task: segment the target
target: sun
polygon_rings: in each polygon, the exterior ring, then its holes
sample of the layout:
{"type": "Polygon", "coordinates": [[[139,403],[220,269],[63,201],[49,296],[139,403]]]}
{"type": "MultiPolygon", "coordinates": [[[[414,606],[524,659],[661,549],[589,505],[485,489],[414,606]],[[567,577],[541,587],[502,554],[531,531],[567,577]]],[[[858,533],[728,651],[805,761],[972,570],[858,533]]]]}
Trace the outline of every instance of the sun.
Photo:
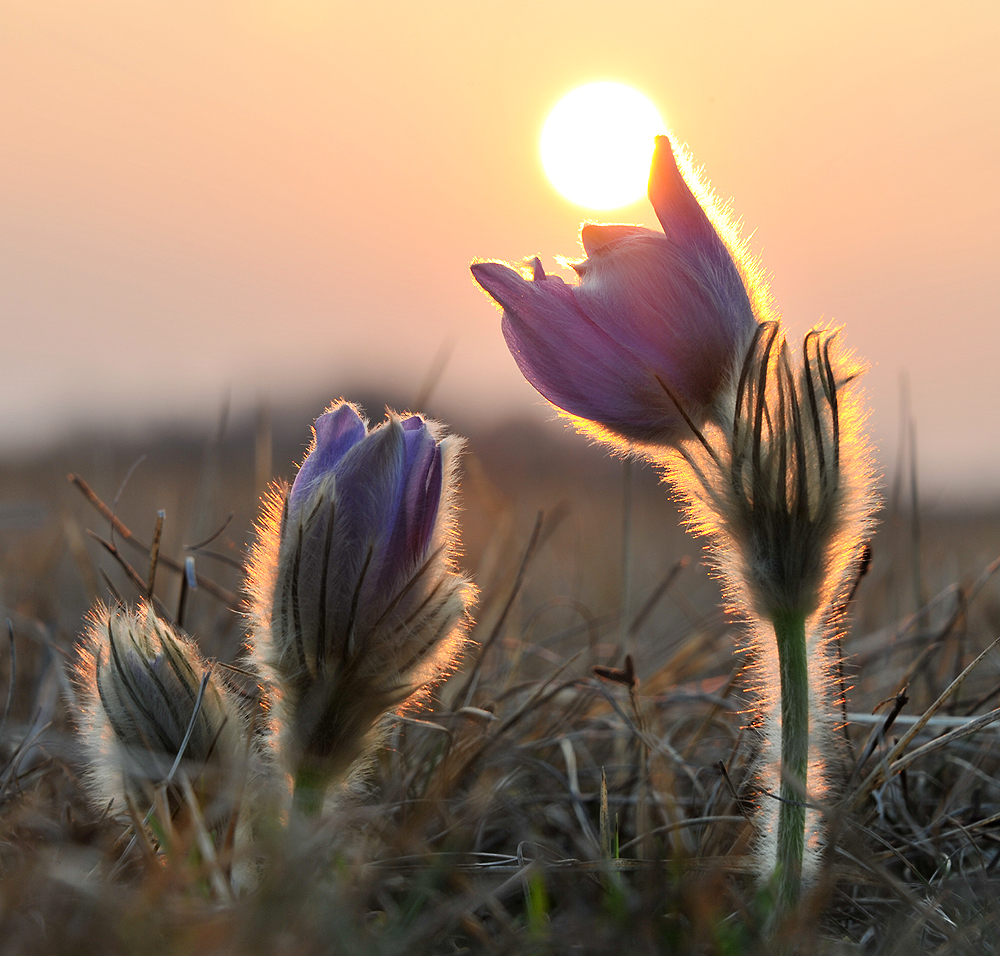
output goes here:
{"type": "Polygon", "coordinates": [[[630,204],[645,195],[655,136],[666,132],[662,119],[649,99],[631,87],[616,82],[596,82],[579,87],[563,97],[551,111],[541,133],[540,150],[543,167],[553,185],[566,198],[579,205],[595,209],[611,209],[630,204]]]}

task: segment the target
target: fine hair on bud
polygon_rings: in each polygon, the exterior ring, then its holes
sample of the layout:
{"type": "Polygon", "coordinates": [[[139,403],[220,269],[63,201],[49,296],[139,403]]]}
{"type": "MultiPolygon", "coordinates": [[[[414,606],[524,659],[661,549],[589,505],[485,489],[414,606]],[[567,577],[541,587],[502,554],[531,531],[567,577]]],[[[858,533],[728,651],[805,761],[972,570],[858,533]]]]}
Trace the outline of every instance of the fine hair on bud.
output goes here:
{"type": "Polygon", "coordinates": [[[373,754],[387,713],[415,707],[453,669],[466,642],[467,614],[475,589],[456,569],[456,465],[463,441],[422,416],[389,414],[385,422],[371,429],[354,404],[335,402],[316,422],[313,441],[291,488],[278,485],[264,502],[248,576],[253,654],[265,681],[277,756],[299,789],[313,789],[321,800],[330,785],[351,780],[373,754]]]}
{"type": "Polygon", "coordinates": [[[763,322],[758,327],[744,361],[736,365],[729,387],[721,394],[710,424],[696,436],[663,453],[666,476],[682,498],[690,527],[716,544],[714,560],[722,573],[732,608],[752,607],[757,615],[769,618],[782,609],[812,613],[835,605],[850,582],[871,527],[875,503],[871,451],[863,430],[865,417],[856,382],[863,369],[838,347],[838,331],[812,330],[804,337],[802,361],[797,372],[778,322],[763,322]]]}
{"type": "Polygon", "coordinates": [[[244,793],[249,757],[246,729],[235,697],[199,652],[194,643],[157,617],[151,605],[144,602],[135,610],[98,604],[92,611],[81,641],[75,671],[75,687],[79,730],[90,761],[86,778],[94,803],[103,809],[110,803],[121,812],[130,798],[138,805],[149,805],[154,789],[168,783],[168,798],[172,813],[183,803],[177,774],[185,774],[199,798],[199,812],[210,827],[226,826],[244,793]]]}
{"type": "MultiPolygon", "coordinates": [[[[728,388],[721,394],[711,420],[689,440],[663,452],[659,459],[694,531],[706,536],[731,612],[747,621],[751,687],[756,690],[762,735],[759,774],[761,789],[761,868],[766,874],[774,868],[781,773],[782,693],[776,632],[784,620],[803,621],[808,682],[808,753],[807,792],[798,796],[813,805],[830,803],[829,764],[835,750],[837,641],[848,596],[872,528],[876,500],[871,450],[863,431],[865,416],[858,391],[859,365],[839,347],[839,332],[815,329],[806,334],[797,367],[777,321],[760,323],[743,363],[735,365],[728,388]]],[[[814,812],[808,816],[803,875],[814,869],[823,823],[814,812]]]]}

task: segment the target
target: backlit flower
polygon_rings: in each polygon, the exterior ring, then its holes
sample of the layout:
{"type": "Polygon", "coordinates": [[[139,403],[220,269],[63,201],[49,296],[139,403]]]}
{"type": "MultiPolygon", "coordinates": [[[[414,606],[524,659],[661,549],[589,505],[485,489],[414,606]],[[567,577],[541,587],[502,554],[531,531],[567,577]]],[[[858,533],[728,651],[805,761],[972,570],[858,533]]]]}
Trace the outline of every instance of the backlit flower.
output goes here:
{"type": "Polygon", "coordinates": [[[669,443],[691,435],[689,421],[697,427],[713,415],[713,403],[740,363],[757,326],[754,309],[735,260],[679,171],[668,137],[658,137],[648,192],[664,233],[629,225],[585,225],[580,236],[588,259],[574,266],[581,279],[577,286],[545,273],[538,259],[533,260],[531,280],[500,262],[479,262],[470,267],[477,281],[503,308],[502,331],[523,375],[547,399],[575,419],[580,426],[605,438],[619,437],[639,443],[669,443]]]}
{"type": "Polygon", "coordinates": [[[289,492],[275,495],[265,510],[250,575],[254,619],[254,649],[271,686],[280,757],[297,781],[321,791],[369,752],[383,715],[418,701],[452,669],[465,640],[466,609],[474,590],[454,568],[455,463],[462,443],[456,436],[442,437],[440,427],[417,416],[391,416],[372,431],[353,405],[340,401],[316,421],[314,441],[289,492]]]}

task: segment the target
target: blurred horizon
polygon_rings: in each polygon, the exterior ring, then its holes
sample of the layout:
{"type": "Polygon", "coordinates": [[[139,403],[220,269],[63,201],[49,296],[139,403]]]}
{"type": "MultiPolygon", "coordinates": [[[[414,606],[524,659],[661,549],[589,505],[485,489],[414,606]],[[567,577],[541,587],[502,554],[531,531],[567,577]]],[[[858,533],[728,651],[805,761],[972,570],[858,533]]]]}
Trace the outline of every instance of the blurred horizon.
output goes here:
{"type": "Polygon", "coordinates": [[[818,7],[791,3],[691,5],[627,2],[610,15],[593,0],[539,8],[516,1],[499,11],[453,3],[354,6],[313,2],[136,3],[0,0],[0,119],[6,132],[0,154],[0,459],[42,450],[80,433],[139,434],[152,423],[210,430],[226,400],[235,416],[363,393],[417,398],[441,368],[430,412],[488,426],[524,418],[556,433],[564,428],[520,375],[500,336],[498,314],[468,274],[474,257],[516,261],[538,254],[547,270],[579,253],[578,229],[584,219],[657,224],[646,202],[594,214],[563,199],[545,179],[537,149],[541,126],[558,98],[583,83],[604,79],[627,83],[647,95],[739,220],[771,279],[771,291],[794,340],[817,321],[845,325],[845,342],[872,366],[865,379],[874,436],[888,483],[912,415],[921,494],[936,501],[1000,501],[1000,389],[996,389],[1000,290],[1000,69],[1000,6],[960,1],[944,11],[892,2],[818,7]]]}

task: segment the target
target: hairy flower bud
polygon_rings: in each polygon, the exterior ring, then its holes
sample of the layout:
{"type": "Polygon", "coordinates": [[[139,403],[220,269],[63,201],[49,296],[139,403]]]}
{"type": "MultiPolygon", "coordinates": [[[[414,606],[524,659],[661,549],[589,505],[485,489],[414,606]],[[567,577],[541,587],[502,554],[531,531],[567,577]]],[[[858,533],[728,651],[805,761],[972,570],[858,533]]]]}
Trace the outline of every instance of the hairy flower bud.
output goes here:
{"type": "Polygon", "coordinates": [[[672,442],[690,435],[689,420],[697,425],[712,416],[715,400],[741,358],[757,324],[751,299],[731,253],[682,176],[667,137],[658,137],[649,181],[649,196],[664,233],[629,225],[585,225],[580,236],[588,259],[573,266],[581,278],[575,287],[545,273],[538,259],[533,260],[531,281],[502,263],[482,262],[471,265],[474,277],[503,308],[502,329],[508,345],[524,376],[544,397],[574,418],[578,426],[610,441],[617,437],[640,443],[672,442]]]}
{"type": "Polygon", "coordinates": [[[246,748],[243,723],[231,694],[214,675],[193,644],[156,616],[151,606],[143,604],[135,611],[98,605],[91,614],[77,661],[76,683],[81,714],[79,728],[91,757],[90,781],[97,803],[106,804],[112,800],[122,809],[127,794],[138,802],[148,796],[151,789],[165,782],[181,754],[179,768],[197,783],[203,802],[201,813],[210,824],[227,819],[240,786],[239,773],[245,771],[246,748]]]}
{"type": "Polygon", "coordinates": [[[747,621],[753,664],[747,673],[758,694],[760,739],[757,769],[760,790],[780,799],[763,800],[758,849],[763,874],[778,873],[782,905],[795,901],[801,879],[815,873],[824,826],[819,814],[806,807],[828,800],[827,760],[837,745],[832,729],[838,717],[833,705],[837,656],[834,642],[871,528],[875,498],[870,449],[862,429],[864,414],[854,387],[860,367],[836,346],[834,333],[814,329],[805,336],[800,366],[796,369],[778,322],[764,322],[753,339],[739,375],[724,395],[725,419],[674,449],[664,449],[661,461],[694,529],[707,535],[733,611],[747,621]]]}
{"type": "Polygon", "coordinates": [[[668,477],[687,500],[693,525],[715,539],[730,582],[738,582],[737,602],[770,620],[777,612],[809,615],[836,602],[860,555],[860,545],[870,530],[873,502],[870,451],[862,431],[863,415],[849,387],[860,371],[857,365],[834,347],[834,334],[814,329],[805,336],[801,366],[796,373],[778,322],[762,323],[726,400],[729,409],[725,428],[709,435],[711,448],[689,440],[682,455],[669,456],[668,477]]]}
{"type": "Polygon", "coordinates": [[[305,775],[321,784],[343,777],[370,748],[384,713],[414,704],[451,670],[465,641],[466,610],[474,590],[454,568],[455,463],[462,441],[456,437],[441,438],[439,426],[416,415],[390,418],[371,432],[354,406],[340,401],[316,421],[314,441],[287,496],[280,490],[265,507],[250,573],[254,652],[271,686],[278,744],[283,762],[299,781],[305,775]]]}

